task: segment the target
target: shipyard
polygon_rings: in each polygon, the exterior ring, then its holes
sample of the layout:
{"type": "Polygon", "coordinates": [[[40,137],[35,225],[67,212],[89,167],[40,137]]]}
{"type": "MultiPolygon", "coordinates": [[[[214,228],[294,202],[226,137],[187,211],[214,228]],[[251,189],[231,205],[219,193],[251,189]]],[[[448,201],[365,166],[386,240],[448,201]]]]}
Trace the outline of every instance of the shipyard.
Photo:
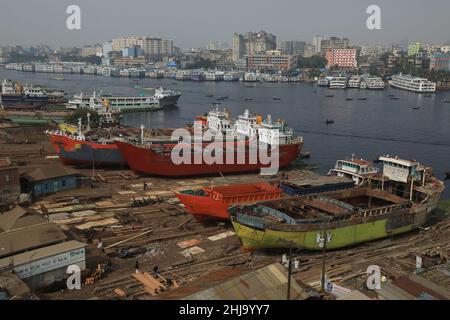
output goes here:
{"type": "MultiPolygon", "coordinates": [[[[101,14],[113,21],[107,28],[92,19],[85,4],[68,6],[62,31],[49,37],[48,27],[39,43],[20,34],[1,32],[0,49],[0,301],[114,301],[115,305],[136,301],[149,311],[162,309],[165,316],[209,318],[259,316],[275,317],[281,302],[302,308],[312,301],[324,304],[331,301],[450,300],[450,141],[450,45],[439,31],[422,38],[410,22],[410,40],[400,38],[383,14],[383,28],[378,27],[377,10],[401,10],[396,4],[364,7],[362,31],[347,32],[323,10],[311,10],[315,6],[291,4],[281,20],[272,9],[244,4],[236,11],[212,3],[211,8],[183,7],[183,18],[196,17],[181,27],[181,14],[162,4],[124,4],[120,25],[116,22],[117,8],[105,6],[101,14]],[[267,21],[254,10],[271,16],[270,29],[245,30],[241,25],[227,26],[200,20],[198,13],[190,15],[195,8],[214,21],[212,10],[238,18],[244,13],[248,23],[267,21]],[[367,32],[378,32],[379,43],[369,36],[367,32]],[[293,9],[308,13],[299,20],[293,9]],[[311,26],[328,34],[310,33],[311,26]],[[175,304],[163,307],[161,302],[168,300],[175,304]]],[[[0,24],[19,19],[12,3],[0,24]]],[[[33,37],[38,38],[30,22],[23,21],[33,37]]]]}

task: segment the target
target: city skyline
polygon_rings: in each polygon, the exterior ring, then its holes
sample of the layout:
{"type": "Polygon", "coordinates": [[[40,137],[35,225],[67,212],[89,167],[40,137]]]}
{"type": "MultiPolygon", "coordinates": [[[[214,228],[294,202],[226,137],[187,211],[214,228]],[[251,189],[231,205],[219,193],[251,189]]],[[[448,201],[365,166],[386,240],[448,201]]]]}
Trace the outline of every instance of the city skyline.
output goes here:
{"type": "Polygon", "coordinates": [[[0,12],[0,46],[12,45],[35,46],[39,44],[47,44],[53,47],[81,46],[98,43],[122,36],[136,35],[161,37],[173,39],[175,45],[182,48],[203,47],[212,41],[230,43],[234,32],[242,33],[263,30],[276,35],[278,40],[299,40],[311,42],[314,35],[318,34],[327,36],[348,37],[354,43],[372,43],[388,45],[406,39],[412,42],[418,41],[442,44],[449,43],[450,37],[446,32],[450,25],[445,13],[450,11],[450,2],[443,0],[432,0],[434,5],[417,0],[401,0],[394,3],[386,0],[371,1],[367,0],[342,0],[338,8],[330,6],[336,1],[324,0],[319,3],[311,3],[304,1],[292,4],[287,0],[277,1],[276,6],[271,2],[264,0],[258,1],[258,16],[254,14],[255,1],[240,3],[236,0],[224,2],[215,2],[213,6],[210,1],[198,0],[194,2],[174,1],[168,3],[158,0],[151,3],[134,0],[125,3],[113,0],[109,1],[61,0],[57,2],[50,0],[43,0],[38,3],[30,3],[24,0],[4,3],[0,12]],[[66,25],[67,16],[66,8],[73,3],[81,7],[81,30],[67,30],[66,25]],[[369,30],[366,26],[367,15],[366,10],[370,4],[378,4],[381,9],[381,30],[369,30]],[[198,12],[201,7],[201,11],[195,19],[190,19],[198,12]]]}

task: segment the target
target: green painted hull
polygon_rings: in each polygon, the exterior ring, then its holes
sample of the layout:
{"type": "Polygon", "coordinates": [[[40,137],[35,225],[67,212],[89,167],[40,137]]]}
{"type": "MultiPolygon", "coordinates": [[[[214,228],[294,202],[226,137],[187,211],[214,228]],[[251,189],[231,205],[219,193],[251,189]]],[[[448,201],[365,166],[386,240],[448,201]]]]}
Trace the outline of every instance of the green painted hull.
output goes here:
{"type": "MultiPolygon", "coordinates": [[[[320,239],[323,233],[320,229],[309,231],[284,231],[269,229],[263,231],[248,227],[233,220],[233,225],[245,248],[250,249],[286,248],[286,241],[296,243],[299,247],[310,250],[322,250],[320,239]]],[[[380,239],[410,231],[419,226],[417,225],[408,225],[387,231],[387,226],[388,220],[384,219],[371,222],[358,224],[327,230],[328,238],[326,245],[327,249],[336,249],[374,240],[380,239]]]]}

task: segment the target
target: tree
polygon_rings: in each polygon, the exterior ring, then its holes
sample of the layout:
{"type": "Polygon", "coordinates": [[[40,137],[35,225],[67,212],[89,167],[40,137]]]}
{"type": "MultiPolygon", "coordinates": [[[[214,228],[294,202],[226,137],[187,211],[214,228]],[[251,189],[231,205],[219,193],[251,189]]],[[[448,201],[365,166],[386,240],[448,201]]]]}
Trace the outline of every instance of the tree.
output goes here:
{"type": "Polygon", "coordinates": [[[85,108],[79,108],[71,114],[65,117],[65,121],[70,124],[74,125],[78,125],[78,119],[80,118],[82,119],[82,123],[86,125],[88,121],[87,118],[87,114],[90,113],[90,126],[92,127],[96,127],[99,125],[100,121],[100,115],[94,110],[89,109],[85,108]]]}
{"type": "Polygon", "coordinates": [[[324,57],[317,55],[310,57],[305,57],[299,56],[297,62],[298,69],[299,68],[323,68],[327,65],[327,61],[324,57]]]}

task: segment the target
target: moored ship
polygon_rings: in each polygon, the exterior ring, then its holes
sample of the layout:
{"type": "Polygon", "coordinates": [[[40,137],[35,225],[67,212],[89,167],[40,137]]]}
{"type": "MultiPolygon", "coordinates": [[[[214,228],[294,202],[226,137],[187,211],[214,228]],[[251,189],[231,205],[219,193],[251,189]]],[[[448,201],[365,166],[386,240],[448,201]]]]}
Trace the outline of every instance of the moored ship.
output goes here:
{"type": "Polygon", "coordinates": [[[414,92],[421,93],[432,93],[436,91],[436,83],[430,81],[424,78],[415,77],[410,75],[404,75],[400,73],[400,74],[392,76],[392,78],[389,82],[390,86],[401,89],[414,92]]]}
{"type": "Polygon", "coordinates": [[[81,122],[76,132],[72,132],[60,130],[47,131],[51,143],[63,164],[68,165],[92,165],[96,167],[125,167],[126,163],[121,152],[115,143],[113,139],[103,137],[99,137],[95,135],[86,135],[81,131],[81,122]]]}
{"type": "Polygon", "coordinates": [[[444,187],[443,183],[433,176],[430,169],[416,162],[387,156],[379,158],[383,163],[383,173],[372,177],[368,183],[361,187],[322,194],[318,194],[272,201],[246,206],[234,206],[229,209],[233,225],[245,248],[252,249],[279,248],[293,246],[310,250],[321,250],[325,246],[329,249],[335,249],[383,238],[417,229],[426,223],[428,215],[436,206],[444,187]]]}
{"type": "Polygon", "coordinates": [[[208,125],[213,129],[226,133],[224,141],[216,144],[213,139],[205,141],[201,139],[199,143],[158,144],[122,139],[116,139],[116,143],[122,152],[130,168],[136,173],[140,174],[175,177],[258,171],[263,168],[272,168],[271,160],[263,157],[260,152],[265,148],[268,153],[276,155],[276,169],[285,167],[297,158],[303,145],[303,138],[294,138],[292,129],[288,128],[283,121],[273,122],[269,115],[266,121],[259,123],[247,123],[251,128],[252,136],[244,136],[231,132],[232,126],[222,112],[215,110],[208,115],[208,125]],[[177,160],[172,159],[175,153],[177,160]],[[175,147],[179,148],[174,151],[175,147]]]}
{"type": "Polygon", "coordinates": [[[2,83],[2,87],[0,99],[1,103],[6,110],[14,109],[19,110],[27,110],[40,109],[49,103],[49,98],[39,87],[27,86],[22,87],[21,85],[5,79],[2,83]]]}
{"type": "Polygon", "coordinates": [[[176,193],[176,195],[190,213],[196,217],[201,219],[210,218],[215,218],[225,220],[229,219],[228,209],[230,205],[249,203],[253,203],[266,200],[278,199],[282,197],[282,193],[280,189],[268,183],[262,182],[263,183],[242,184],[210,187],[206,187],[196,190],[187,189],[176,193]]]}

